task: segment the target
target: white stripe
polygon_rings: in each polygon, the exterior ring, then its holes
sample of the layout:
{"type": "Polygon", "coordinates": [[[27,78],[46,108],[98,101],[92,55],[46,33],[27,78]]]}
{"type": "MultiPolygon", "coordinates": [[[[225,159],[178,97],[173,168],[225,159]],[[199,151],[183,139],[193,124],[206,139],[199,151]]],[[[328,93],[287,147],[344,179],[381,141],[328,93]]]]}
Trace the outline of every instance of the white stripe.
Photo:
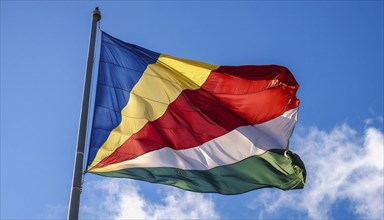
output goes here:
{"type": "Polygon", "coordinates": [[[252,126],[246,126],[240,127],[222,136],[216,138],[196,147],[182,150],[174,150],[168,147],[158,150],[149,152],[134,159],[114,164],[101,168],[94,168],[89,172],[106,172],[119,170],[128,168],[151,167],[170,167],[191,170],[205,170],[224,165],[232,164],[252,156],[261,154],[270,149],[285,149],[287,145],[297,119],[297,108],[285,112],[283,115],[266,122],[252,126]]]}

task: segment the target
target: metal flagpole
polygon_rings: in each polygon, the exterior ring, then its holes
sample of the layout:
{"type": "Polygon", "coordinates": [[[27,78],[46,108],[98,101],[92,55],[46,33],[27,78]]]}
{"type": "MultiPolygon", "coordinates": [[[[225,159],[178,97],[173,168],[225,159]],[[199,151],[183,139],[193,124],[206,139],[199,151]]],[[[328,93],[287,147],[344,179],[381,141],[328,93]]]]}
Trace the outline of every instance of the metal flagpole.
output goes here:
{"type": "Polygon", "coordinates": [[[69,204],[68,215],[68,220],[77,220],[78,218],[80,202],[80,196],[82,185],[82,177],[84,156],[84,152],[86,141],[86,134],[88,119],[88,112],[90,96],[90,92],[92,75],[92,71],[94,55],[96,34],[97,27],[97,23],[101,18],[101,14],[97,6],[92,14],[92,20],[90,37],[88,54],[87,61],[85,78],[83,91],[82,104],[78,134],[77,145],[76,153],[75,158],[73,175],[71,192],[69,204]]]}

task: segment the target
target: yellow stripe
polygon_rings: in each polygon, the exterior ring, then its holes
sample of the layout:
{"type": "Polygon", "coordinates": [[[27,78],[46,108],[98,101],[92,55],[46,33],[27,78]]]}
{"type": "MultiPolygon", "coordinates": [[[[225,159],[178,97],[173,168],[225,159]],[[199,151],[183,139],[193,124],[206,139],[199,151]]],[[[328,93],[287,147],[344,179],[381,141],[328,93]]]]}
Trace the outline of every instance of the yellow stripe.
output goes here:
{"type": "Polygon", "coordinates": [[[156,63],[148,65],[141,78],[131,91],[129,101],[122,111],[122,121],[116,128],[112,130],[109,136],[105,142],[100,148],[91,164],[87,170],[90,170],[102,160],[110,155],[130,137],[135,133],[142,129],[147,122],[156,120],[164,114],[169,104],[173,102],[180,94],[183,90],[188,89],[194,90],[199,89],[206,80],[212,70],[216,69],[220,66],[216,66],[200,62],[172,57],[167,55],[160,55],[156,63]]]}

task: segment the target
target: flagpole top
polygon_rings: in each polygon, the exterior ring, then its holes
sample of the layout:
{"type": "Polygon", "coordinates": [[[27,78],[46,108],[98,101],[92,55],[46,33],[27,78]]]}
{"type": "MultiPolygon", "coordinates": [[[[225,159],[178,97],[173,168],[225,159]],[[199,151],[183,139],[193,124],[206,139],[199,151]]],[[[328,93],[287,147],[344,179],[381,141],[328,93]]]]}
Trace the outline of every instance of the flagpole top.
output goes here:
{"type": "Polygon", "coordinates": [[[99,10],[99,6],[98,8],[97,6],[93,12],[93,17],[97,18],[96,19],[96,21],[99,21],[101,18],[101,14],[99,10]]]}

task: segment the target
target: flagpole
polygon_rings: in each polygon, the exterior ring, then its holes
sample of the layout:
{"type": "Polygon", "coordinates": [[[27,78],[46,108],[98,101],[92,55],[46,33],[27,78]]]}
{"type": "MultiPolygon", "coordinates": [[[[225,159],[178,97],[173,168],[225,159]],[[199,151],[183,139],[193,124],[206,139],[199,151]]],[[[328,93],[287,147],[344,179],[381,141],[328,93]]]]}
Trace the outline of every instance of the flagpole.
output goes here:
{"type": "Polygon", "coordinates": [[[84,151],[86,143],[86,134],[88,119],[88,113],[89,105],[93,63],[95,46],[96,33],[97,27],[97,23],[101,18],[101,14],[97,6],[92,14],[92,20],[87,61],[85,77],[83,91],[82,104],[80,116],[80,121],[79,126],[77,143],[73,174],[72,185],[69,204],[68,215],[67,220],[77,220],[78,218],[80,202],[80,197],[82,185],[83,162],[84,160],[84,151]]]}

